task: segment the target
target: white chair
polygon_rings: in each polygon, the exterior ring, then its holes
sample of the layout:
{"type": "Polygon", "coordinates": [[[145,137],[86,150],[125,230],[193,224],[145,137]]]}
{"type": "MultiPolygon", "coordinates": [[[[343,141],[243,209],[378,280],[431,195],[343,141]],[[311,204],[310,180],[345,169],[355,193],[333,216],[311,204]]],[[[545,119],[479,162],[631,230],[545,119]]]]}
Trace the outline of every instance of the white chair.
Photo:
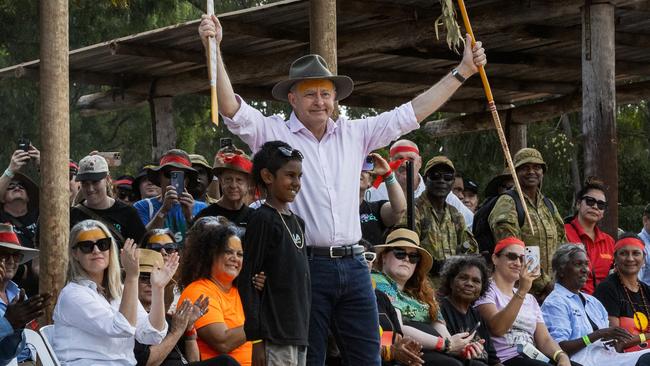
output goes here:
{"type": "Polygon", "coordinates": [[[58,360],[54,354],[49,348],[41,335],[37,332],[30,329],[24,329],[24,332],[27,344],[32,346],[36,351],[36,356],[40,362],[43,366],[61,366],[58,360]]]}
{"type": "Polygon", "coordinates": [[[11,360],[7,366],[16,366],[18,365],[17,360],[15,357],[13,360],[11,360]]]}
{"type": "Polygon", "coordinates": [[[41,327],[39,331],[48,349],[52,355],[55,355],[52,346],[54,334],[54,325],[52,324],[41,327]]]}

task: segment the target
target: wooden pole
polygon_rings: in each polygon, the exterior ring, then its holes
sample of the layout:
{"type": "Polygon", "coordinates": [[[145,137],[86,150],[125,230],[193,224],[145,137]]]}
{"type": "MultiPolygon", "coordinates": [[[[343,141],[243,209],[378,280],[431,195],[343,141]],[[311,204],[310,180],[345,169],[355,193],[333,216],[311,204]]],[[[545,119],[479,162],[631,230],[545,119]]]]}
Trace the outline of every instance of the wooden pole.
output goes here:
{"type": "Polygon", "coordinates": [[[604,231],[616,238],[618,226],[618,175],[617,152],[616,117],[615,66],[615,6],[608,2],[586,1],[583,9],[582,36],[582,130],[585,137],[584,150],[585,176],[596,176],[602,179],[608,187],[606,194],[609,205],[601,226],[604,231]]]}
{"type": "Polygon", "coordinates": [[[331,72],[337,74],[337,31],[336,0],[310,0],[310,52],[314,54],[319,54],[324,58],[328,65],[331,72]]]}
{"type": "MultiPolygon", "coordinates": [[[[218,117],[218,109],[217,86],[217,47],[215,38],[211,37],[208,41],[208,68],[210,81],[211,103],[211,122],[218,126],[219,122],[218,117]]],[[[214,0],[206,0],[206,6],[207,14],[211,16],[214,15],[214,0]]]]}
{"type": "Polygon", "coordinates": [[[508,143],[511,151],[516,152],[523,148],[527,147],[527,125],[513,123],[508,125],[508,143]]]}
{"type": "MultiPolygon", "coordinates": [[[[40,168],[42,176],[41,183],[40,216],[40,252],[39,261],[40,267],[39,282],[40,292],[50,292],[56,299],[65,282],[68,259],[69,215],[68,161],[69,157],[69,86],[68,53],[69,47],[68,24],[68,0],[49,0],[40,2],[40,105],[41,157],[40,168]]],[[[55,300],[52,301],[40,325],[51,324],[55,300]]]]}
{"type": "Polygon", "coordinates": [[[153,99],[153,108],[151,109],[153,113],[155,131],[152,131],[152,135],[155,140],[153,145],[152,154],[152,160],[157,161],[168,150],[175,148],[177,136],[173,120],[173,97],[158,97],[153,99]]]}

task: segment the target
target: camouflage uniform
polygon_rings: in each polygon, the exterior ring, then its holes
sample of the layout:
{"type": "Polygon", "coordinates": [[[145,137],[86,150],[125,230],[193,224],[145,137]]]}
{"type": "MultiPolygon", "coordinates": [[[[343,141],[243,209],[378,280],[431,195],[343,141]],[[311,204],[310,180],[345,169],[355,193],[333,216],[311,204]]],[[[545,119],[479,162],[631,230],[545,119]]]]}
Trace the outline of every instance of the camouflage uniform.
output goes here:
{"type": "MultiPolygon", "coordinates": [[[[445,260],[451,256],[469,253],[478,253],[478,245],[471,233],[467,230],[465,221],[462,214],[454,207],[445,203],[444,213],[440,218],[435,211],[425,192],[414,201],[414,217],[415,231],[419,236],[422,246],[432,255],[434,263],[430,273],[433,278],[438,277],[441,267],[445,260]]],[[[437,156],[430,160],[425,167],[425,176],[432,167],[439,164],[446,165],[454,169],[453,165],[447,157],[437,156]]],[[[399,226],[406,227],[406,216],[404,216],[399,226]]]]}
{"type": "MultiPolygon", "coordinates": [[[[497,201],[489,216],[488,221],[496,243],[504,238],[513,236],[519,238],[528,246],[538,246],[540,250],[540,258],[542,274],[534,283],[530,293],[537,295],[541,294],[543,289],[551,282],[550,274],[552,257],[558,246],[566,241],[563,219],[552,201],[555,213],[551,213],[544,202],[542,193],[538,189],[536,202],[524,194],[525,201],[536,234],[532,234],[529,223],[525,219],[523,227],[519,226],[518,218],[514,199],[507,195],[502,195],[497,201]]],[[[537,150],[528,148],[520,150],[515,156],[514,161],[515,167],[530,163],[541,164],[545,172],[546,167],[541,155],[537,150]]]]}

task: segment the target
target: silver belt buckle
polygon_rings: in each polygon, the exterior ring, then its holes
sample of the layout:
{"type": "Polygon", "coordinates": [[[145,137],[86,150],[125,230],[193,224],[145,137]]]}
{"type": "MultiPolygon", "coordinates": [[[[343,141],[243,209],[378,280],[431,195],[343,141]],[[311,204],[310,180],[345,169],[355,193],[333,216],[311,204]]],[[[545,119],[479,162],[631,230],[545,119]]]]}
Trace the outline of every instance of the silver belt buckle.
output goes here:
{"type": "Polygon", "coordinates": [[[343,258],[343,255],[334,255],[333,253],[333,249],[336,247],[332,246],[328,248],[330,249],[329,250],[330,258],[336,259],[337,258],[343,258]]]}

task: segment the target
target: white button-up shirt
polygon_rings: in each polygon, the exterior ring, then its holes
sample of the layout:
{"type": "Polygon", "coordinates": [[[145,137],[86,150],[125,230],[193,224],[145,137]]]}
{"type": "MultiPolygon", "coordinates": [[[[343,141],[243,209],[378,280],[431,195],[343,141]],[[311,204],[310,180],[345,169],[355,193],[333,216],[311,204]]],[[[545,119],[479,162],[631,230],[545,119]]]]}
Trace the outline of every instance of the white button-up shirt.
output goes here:
{"type": "Polygon", "coordinates": [[[53,347],[56,355],[63,365],[85,366],[94,365],[112,366],[123,365],[136,365],[134,354],[134,340],[137,339],[140,343],[152,345],[161,343],[167,332],[167,323],[163,330],[159,331],[152,326],[147,313],[138,301],[137,324],[134,328],[119,311],[121,299],[114,299],[109,303],[103,296],[98,293],[96,284],[89,280],[82,280],[68,283],[60,293],[53,315],[54,327],[53,347]]]}
{"type": "Polygon", "coordinates": [[[223,116],[225,123],[230,131],[240,137],[255,154],[265,142],[277,140],[283,141],[302,152],[304,159],[302,163],[303,174],[301,190],[290,208],[305,220],[307,244],[311,246],[332,246],[347,245],[358,242],[361,237],[359,213],[359,179],[364,159],[371,151],[387,146],[390,142],[420,127],[410,102],[377,116],[356,120],[351,120],[341,117],[335,122],[331,119],[328,120],[325,134],[320,141],[292,113],[288,121],[276,115],[267,117],[237,96],[241,106],[232,119],[223,116]]]}

